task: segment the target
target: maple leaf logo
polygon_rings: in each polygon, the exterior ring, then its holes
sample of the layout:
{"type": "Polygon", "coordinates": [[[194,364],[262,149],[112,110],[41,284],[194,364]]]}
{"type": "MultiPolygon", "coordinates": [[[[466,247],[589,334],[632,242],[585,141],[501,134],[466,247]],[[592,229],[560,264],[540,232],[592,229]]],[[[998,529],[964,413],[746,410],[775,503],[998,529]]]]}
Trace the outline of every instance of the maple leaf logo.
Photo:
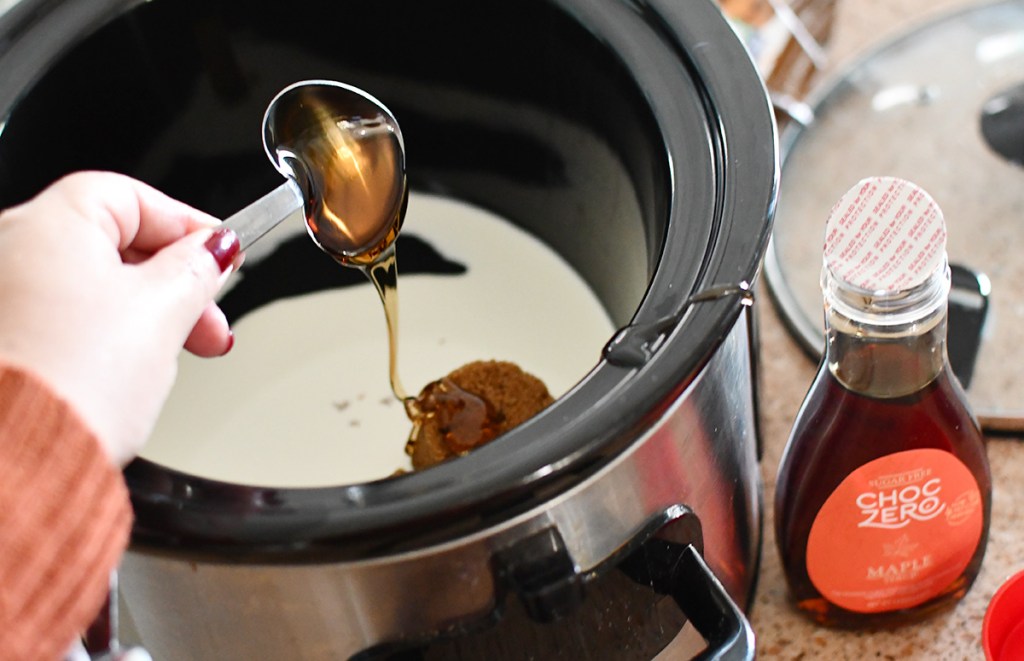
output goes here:
{"type": "Polygon", "coordinates": [[[888,557],[910,557],[920,545],[911,541],[908,535],[905,532],[901,537],[897,538],[894,543],[883,543],[883,556],[888,557]]]}

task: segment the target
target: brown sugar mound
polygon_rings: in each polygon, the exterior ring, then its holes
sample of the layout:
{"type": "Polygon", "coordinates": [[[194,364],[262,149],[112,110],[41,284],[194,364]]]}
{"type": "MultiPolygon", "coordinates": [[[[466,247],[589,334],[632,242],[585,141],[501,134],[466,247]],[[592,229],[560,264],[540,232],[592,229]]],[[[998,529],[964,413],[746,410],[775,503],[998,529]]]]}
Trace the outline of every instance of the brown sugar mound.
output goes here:
{"type": "Polygon", "coordinates": [[[554,401],[543,382],[509,361],[475,361],[462,366],[441,379],[428,384],[409,408],[414,424],[407,448],[414,468],[418,470],[467,453],[512,429],[535,415],[554,401]]]}

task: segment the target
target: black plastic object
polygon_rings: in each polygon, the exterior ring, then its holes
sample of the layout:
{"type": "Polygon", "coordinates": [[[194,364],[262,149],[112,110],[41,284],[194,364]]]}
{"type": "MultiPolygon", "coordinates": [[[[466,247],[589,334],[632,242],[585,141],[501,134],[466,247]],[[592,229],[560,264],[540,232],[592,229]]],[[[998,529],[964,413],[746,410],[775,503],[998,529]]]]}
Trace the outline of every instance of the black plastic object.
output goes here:
{"type": "Polygon", "coordinates": [[[990,284],[987,277],[981,273],[957,264],[951,264],[951,289],[949,297],[947,329],[947,351],[951,366],[964,388],[968,388],[973,378],[975,365],[982,340],[982,335],[989,309],[990,284]]]}
{"type": "Polygon", "coordinates": [[[671,596],[693,626],[707,642],[707,648],[696,657],[694,661],[745,661],[755,658],[755,643],[753,631],[743,613],[705,563],[701,553],[702,541],[699,521],[696,515],[682,505],[666,512],[667,523],[619,565],[619,569],[638,582],[647,584],[657,591],[671,596]]]}
{"type": "Polygon", "coordinates": [[[579,606],[583,598],[583,580],[577,573],[560,534],[556,528],[547,528],[539,532],[518,540],[512,545],[496,554],[494,558],[495,570],[499,581],[516,594],[522,602],[528,615],[537,622],[551,622],[559,619],[579,606]]]}
{"type": "Polygon", "coordinates": [[[1019,83],[990,97],[982,107],[979,120],[981,132],[987,143],[994,151],[1015,164],[1024,166],[1024,83],[1019,83]]]}

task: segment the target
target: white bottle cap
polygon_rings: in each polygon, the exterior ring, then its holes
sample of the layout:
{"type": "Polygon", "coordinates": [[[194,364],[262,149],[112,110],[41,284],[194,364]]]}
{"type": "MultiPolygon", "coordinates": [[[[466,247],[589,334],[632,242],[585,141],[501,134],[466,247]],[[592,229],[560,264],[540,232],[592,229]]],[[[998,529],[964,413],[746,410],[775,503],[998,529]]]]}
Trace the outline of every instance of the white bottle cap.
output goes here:
{"type": "Polygon", "coordinates": [[[945,267],[946,253],[946,230],[942,213],[935,201],[922,189],[913,183],[892,177],[872,177],[861,181],[842,196],[833,208],[827,222],[823,255],[825,267],[833,277],[866,292],[898,292],[920,286],[938,270],[945,267]]]}

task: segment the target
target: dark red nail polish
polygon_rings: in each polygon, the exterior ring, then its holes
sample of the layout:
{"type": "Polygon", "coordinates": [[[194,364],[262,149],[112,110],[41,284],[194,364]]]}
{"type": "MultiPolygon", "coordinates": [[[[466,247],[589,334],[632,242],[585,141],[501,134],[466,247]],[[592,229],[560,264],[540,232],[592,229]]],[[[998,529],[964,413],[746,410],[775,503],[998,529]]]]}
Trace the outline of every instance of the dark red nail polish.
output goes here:
{"type": "Polygon", "coordinates": [[[227,228],[220,228],[214,232],[204,245],[214,258],[223,273],[231,265],[240,248],[238,237],[233,231],[227,228]]]}

